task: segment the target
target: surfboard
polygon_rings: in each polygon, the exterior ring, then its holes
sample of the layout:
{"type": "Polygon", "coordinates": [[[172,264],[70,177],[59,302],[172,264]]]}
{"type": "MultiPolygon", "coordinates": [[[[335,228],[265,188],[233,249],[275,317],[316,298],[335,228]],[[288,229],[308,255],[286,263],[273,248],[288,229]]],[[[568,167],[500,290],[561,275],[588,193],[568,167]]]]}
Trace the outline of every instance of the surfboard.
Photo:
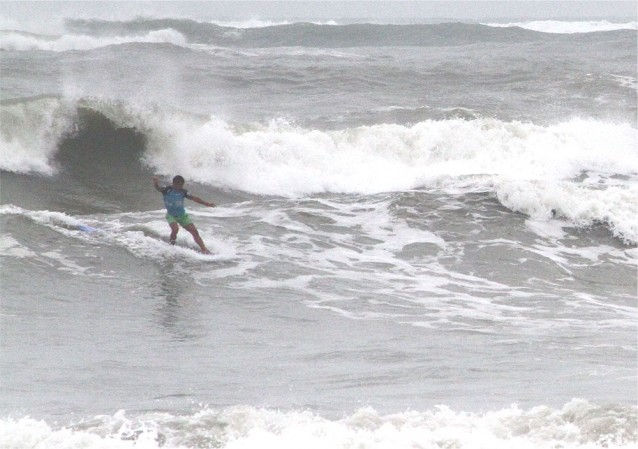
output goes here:
{"type": "MultiPolygon", "coordinates": [[[[171,246],[186,249],[192,251],[200,255],[209,256],[213,255],[215,254],[211,252],[207,253],[202,252],[198,247],[189,245],[185,243],[181,242],[179,242],[171,243],[169,240],[167,243],[171,246]]],[[[166,240],[161,240],[164,241],[166,240]]]]}
{"type": "Polygon", "coordinates": [[[192,246],[184,241],[178,240],[174,243],[172,243],[167,239],[166,234],[163,233],[161,234],[153,230],[149,229],[145,227],[140,227],[138,228],[132,228],[135,230],[141,231],[145,236],[169,245],[175,247],[189,250],[201,255],[207,256],[214,255],[212,252],[208,253],[203,253],[193,242],[192,246]]]}

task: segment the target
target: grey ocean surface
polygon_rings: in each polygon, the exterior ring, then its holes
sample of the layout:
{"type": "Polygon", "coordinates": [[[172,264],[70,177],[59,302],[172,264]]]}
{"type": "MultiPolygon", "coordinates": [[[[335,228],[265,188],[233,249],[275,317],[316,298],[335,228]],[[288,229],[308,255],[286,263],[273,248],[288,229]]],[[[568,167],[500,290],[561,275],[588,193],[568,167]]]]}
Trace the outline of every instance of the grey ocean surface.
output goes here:
{"type": "MultiPolygon", "coordinates": [[[[244,403],[275,407],[302,407],[332,415],[367,404],[384,411],[425,408],[441,403],[460,409],[484,409],[493,404],[561,404],[575,397],[622,403],[635,397],[632,315],[635,269],[614,264],[613,257],[601,257],[594,267],[578,266],[568,277],[565,268],[517,245],[553,245],[525,230],[523,217],[514,217],[494,204],[481,206],[481,217],[468,226],[465,220],[484,199],[480,196],[449,212],[439,210],[450,198],[428,199],[425,194],[397,194],[375,200],[376,207],[396,208],[418,230],[435,233],[454,249],[443,251],[433,243],[411,243],[385,257],[369,254],[385,244],[377,237],[335,224],[322,201],[291,205],[285,202],[250,201],[233,219],[197,217],[199,228],[214,229],[218,239],[231,238],[239,248],[236,261],[183,260],[179,253],[158,261],[146,261],[122,248],[63,237],[64,253],[57,232],[19,217],[6,220],[2,229],[34,242],[31,250],[43,254],[40,260],[3,263],[3,298],[3,398],[10,411],[27,406],[29,414],[93,414],[116,407],[132,410],[180,410],[195,402],[221,406],[244,403]],[[431,294],[420,293],[412,277],[436,278],[443,286],[431,294]],[[273,209],[290,219],[288,227],[258,221],[258,217],[273,209]],[[516,236],[518,243],[494,243],[503,234],[516,236]],[[312,228],[312,237],[298,235],[297,226],[312,228]],[[322,255],[343,252],[343,261],[322,255]],[[422,211],[406,213],[417,201],[422,211]],[[311,260],[326,258],[319,266],[307,262],[311,260]],[[298,278],[310,278],[305,286],[298,278]]],[[[576,245],[616,245],[600,231],[576,245]]],[[[337,212],[349,218],[357,217],[359,208],[371,208],[371,199],[354,201],[353,213],[337,212]]],[[[584,266],[582,257],[575,255],[568,262],[584,266]]],[[[138,221],[161,220],[158,212],[138,221]]],[[[343,198],[330,199],[341,206],[343,198]]]]}
{"type": "MultiPolygon", "coordinates": [[[[244,28],[188,20],[139,18],[128,21],[71,19],[63,36],[0,31],[2,87],[1,260],[1,416],[6,417],[5,434],[17,440],[24,427],[6,425],[26,416],[64,425],[125,410],[129,417],[162,412],[174,417],[241,406],[292,413],[306,410],[333,421],[369,406],[380,414],[431,410],[438,406],[469,413],[544,406],[556,411],[580,399],[608,418],[579,441],[567,439],[564,448],[601,442],[604,434],[619,447],[635,447],[637,383],[636,352],[636,187],[638,183],[636,132],[636,28],[572,34],[461,23],[410,25],[296,23],[244,28]],[[219,204],[212,210],[189,202],[186,207],[214,256],[201,255],[185,230],[171,248],[160,195],[152,188],[151,175],[160,174],[165,184],[177,172],[186,178],[190,193],[219,204]]],[[[175,447],[224,447],[225,442],[183,438],[175,447]]]]}

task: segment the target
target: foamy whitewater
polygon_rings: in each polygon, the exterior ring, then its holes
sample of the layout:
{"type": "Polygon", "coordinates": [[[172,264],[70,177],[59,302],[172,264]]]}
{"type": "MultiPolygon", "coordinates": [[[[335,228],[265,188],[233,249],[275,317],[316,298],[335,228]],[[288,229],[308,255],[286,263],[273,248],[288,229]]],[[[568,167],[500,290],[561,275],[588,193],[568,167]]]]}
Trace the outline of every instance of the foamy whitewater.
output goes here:
{"type": "Polygon", "coordinates": [[[638,151],[635,17],[573,20],[418,20],[402,21],[284,16],[262,20],[253,15],[215,15],[203,4],[176,7],[180,14],[114,13],[113,18],[68,12],[56,23],[44,13],[11,16],[14,5],[0,5],[0,253],[1,267],[0,448],[518,448],[638,448],[637,367],[638,151]],[[171,247],[162,199],[150,180],[157,174],[166,185],[176,173],[184,176],[190,193],[217,204],[213,209],[189,201],[185,206],[213,255],[203,255],[185,230],[171,247]]]}

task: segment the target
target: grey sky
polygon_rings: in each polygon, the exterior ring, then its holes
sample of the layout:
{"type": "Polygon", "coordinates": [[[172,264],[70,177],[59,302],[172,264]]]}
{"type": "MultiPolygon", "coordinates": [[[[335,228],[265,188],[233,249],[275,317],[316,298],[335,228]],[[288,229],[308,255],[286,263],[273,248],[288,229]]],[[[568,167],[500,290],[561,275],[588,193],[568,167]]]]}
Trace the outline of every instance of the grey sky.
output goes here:
{"type": "Polygon", "coordinates": [[[289,1],[285,2],[267,1],[177,1],[168,2],[146,1],[137,2],[127,1],[76,1],[66,2],[54,1],[16,2],[0,1],[0,29],[8,29],[28,24],[38,28],[48,28],[57,22],[56,28],[61,26],[61,19],[71,17],[127,20],[138,16],[191,18],[197,20],[247,20],[251,19],[272,20],[362,20],[366,19],[377,22],[423,22],[445,20],[479,21],[492,19],[509,20],[546,20],[555,19],[572,20],[603,19],[622,21],[636,20],[638,1],[594,1],[590,0],[546,1],[513,0],[505,1],[465,0],[431,1],[289,1]]]}
{"type": "Polygon", "coordinates": [[[517,0],[501,1],[459,0],[449,0],[447,1],[362,1],[316,2],[297,1],[283,2],[217,2],[215,9],[224,10],[229,14],[241,14],[249,11],[258,12],[264,17],[279,17],[284,16],[297,17],[312,16],[318,18],[450,18],[477,20],[488,18],[528,18],[551,19],[600,18],[620,17],[636,19],[638,1],[528,1],[517,0]]]}

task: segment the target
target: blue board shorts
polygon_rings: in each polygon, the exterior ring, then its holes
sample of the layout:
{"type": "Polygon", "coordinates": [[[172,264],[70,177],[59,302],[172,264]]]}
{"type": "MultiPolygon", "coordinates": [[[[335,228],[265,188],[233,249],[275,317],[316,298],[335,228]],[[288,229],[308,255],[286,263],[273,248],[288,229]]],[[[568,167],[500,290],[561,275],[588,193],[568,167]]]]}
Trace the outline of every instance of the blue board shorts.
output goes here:
{"type": "Polygon", "coordinates": [[[178,223],[184,227],[185,227],[193,223],[191,219],[187,213],[183,213],[185,214],[179,216],[175,216],[168,214],[166,214],[166,218],[169,224],[174,223],[178,223]]]}

